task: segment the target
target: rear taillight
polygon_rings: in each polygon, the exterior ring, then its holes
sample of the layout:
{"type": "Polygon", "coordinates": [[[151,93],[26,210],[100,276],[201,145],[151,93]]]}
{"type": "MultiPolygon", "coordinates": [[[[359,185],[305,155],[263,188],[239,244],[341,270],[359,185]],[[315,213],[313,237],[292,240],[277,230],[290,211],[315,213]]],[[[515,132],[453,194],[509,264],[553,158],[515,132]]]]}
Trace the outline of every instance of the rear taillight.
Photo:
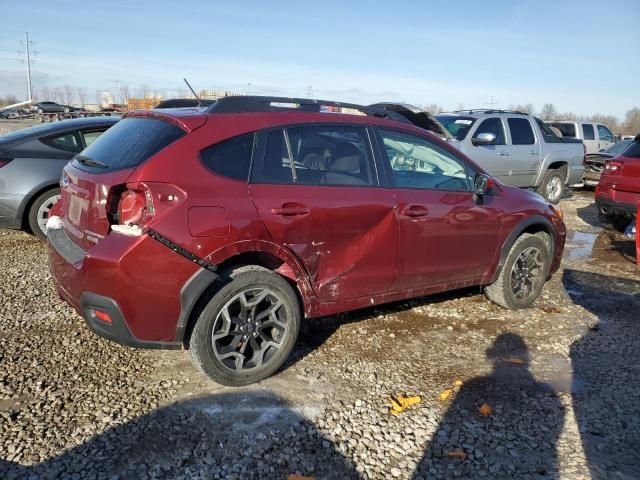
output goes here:
{"type": "Polygon", "coordinates": [[[0,168],[4,167],[6,165],[11,162],[12,159],[8,158],[0,158],[0,168]]]}
{"type": "Polygon", "coordinates": [[[621,162],[612,160],[608,160],[605,162],[604,171],[607,173],[618,173],[621,169],[623,164],[621,162]]]}
{"type": "Polygon", "coordinates": [[[118,223],[122,225],[136,225],[148,221],[155,213],[152,194],[148,188],[144,185],[136,185],[136,187],[126,190],[121,194],[118,202],[117,217],[118,223]]]}
{"type": "Polygon", "coordinates": [[[587,151],[586,146],[583,142],[583,165],[586,165],[587,163],[587,151]]]}

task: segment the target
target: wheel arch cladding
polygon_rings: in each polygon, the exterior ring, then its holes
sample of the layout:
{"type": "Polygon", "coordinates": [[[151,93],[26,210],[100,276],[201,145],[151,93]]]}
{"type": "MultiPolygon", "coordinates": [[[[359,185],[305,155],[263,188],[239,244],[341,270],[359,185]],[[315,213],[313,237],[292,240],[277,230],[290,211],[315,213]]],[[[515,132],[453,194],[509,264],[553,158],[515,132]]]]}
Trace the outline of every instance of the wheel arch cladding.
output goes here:
{"type": "Polygon", "coordinates": [[[216,283],[222,286],[227,273],[240,266],[252,265],[261,266],[281,276],[291,285],[297,297],[303,313],[310,302],[308,287],[303,294],[303,290],[306,285],[306,280],[297,277],[296,270],[300,268],[298,265],[292,266],[286,260],[268,252],[256,250],[249,250],[231,256],[216,265],[218,273],[214,273],[209,270],[202,268],[195,273],[185,284],[181,290],[181,311],[176,330],[176,341],[182,342],[184,346],[188,347],[189,339],[194,326],[201,311],[218,289],[216,283]]]}
{"type": "Polygon", "coordinates": [[[507,237],[503,245],[501,250],[499,263],[492,281],[497,279],[515,242],[522,234],[527,233],[535,235],[536,234],[545,233],[546,235],[542,238],[548,248],[550,262],[553,259],[555,250],[555,241],[553,233],[553,227],[550,221],[545,217],[536,215],[523,220],[515,226],[507,237]]]}

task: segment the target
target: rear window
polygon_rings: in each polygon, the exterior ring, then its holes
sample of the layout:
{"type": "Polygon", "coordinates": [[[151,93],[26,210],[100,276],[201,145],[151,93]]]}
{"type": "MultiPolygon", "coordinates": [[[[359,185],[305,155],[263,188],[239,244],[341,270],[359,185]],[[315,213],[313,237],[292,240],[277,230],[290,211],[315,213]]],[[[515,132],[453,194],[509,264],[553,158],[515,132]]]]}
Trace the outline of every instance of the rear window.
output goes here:
{"type": "Polygon", "coordinates": [[[254,143],[254,133],[249,133],[229,139],[205,149],[201,153],[201,161],[211,171],[222,176],[238,180],[247,181],[248,178],[254,143]]]}
{"type": "Polygon", "coordinates": [[[595,134],[593,125],[589,124],[582,124],[582,127],[584,136],[584,140],[595,140],[595,134]]]}
{"type": "Polygon", "coordinates": [[[550,123],[546,122],[550,125],[558,129],[561,133],[563,137],[575,138],[577,137],[576,132],[576,128],[575,124],[569,123],[564,123],[556,122],[550,123]]]}
{"type": "Polygon", "coordinates": [[[561,141],[559,137],[540,119],[534,116],[534,119],[538,126],[546,143],[560,143],[561,141]]]}
{"type": "Polygon", "coordinates": [[[73,165],[78,168],[99,172],[113,171],[136,167],[155,154],[181,137],[186,133],[175,125],[162,120],[146,118],[125,118],[109,129],[89,146],[79,155],[74,158],[73,165]]]}
{"type": "Polygon", "coordinates": [[[636,141],[634,141],[623,153],[622,155],[626,157],[635,158],[640,158],[640,142],[636,141]]]}

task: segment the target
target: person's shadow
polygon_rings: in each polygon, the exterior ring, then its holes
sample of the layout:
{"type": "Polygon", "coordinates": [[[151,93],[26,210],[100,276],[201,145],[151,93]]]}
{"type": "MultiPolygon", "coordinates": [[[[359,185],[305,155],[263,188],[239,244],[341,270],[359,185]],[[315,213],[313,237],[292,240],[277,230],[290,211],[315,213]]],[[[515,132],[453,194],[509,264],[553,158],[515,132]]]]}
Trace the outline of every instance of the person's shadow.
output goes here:
{"type": "Polygon", "coordinates": [[[573,407],[590,473],[590,478],[594,480],[640,479],[640,281],[636,280],[565,268],[562,279],[563,285],[575,304],[580,305],[598,317],[598,323],[571,345],[571,354],[574,383],[584,385],[572,395],[573,407]]]}
{"type": "Polygon", "coordinates": [[[487,356],[493,363],[493,371],[487,376],[477,377],[463,384],[441,422],[413,476],[417,479],[480,478],[495,479],[557,478],[558,474],[556,458],[556,443],[564,423],[564,407],[552,388],[535,380],[528,368],[528,350],[521,336],[511,333],[499,334],[487,352],[487,356]],[[485,417],[478,411],[485,403],[492,411],[485,417]]]}
{"type": "Polygon", "coordinates": [[[131,479],[164,478],[285,479],[294,474],[322,479],[343,479],[360,478],[353,465],[330,440],[323,436],[311,421],[305,418],[284,400],[273,393],[258,390],[210,395],[182,402],[155,410],[148,414],[109,429],[78,446],[65,451],[59,455],[29,467],[0,459],[0,480],[61,479],[131,479]]]}

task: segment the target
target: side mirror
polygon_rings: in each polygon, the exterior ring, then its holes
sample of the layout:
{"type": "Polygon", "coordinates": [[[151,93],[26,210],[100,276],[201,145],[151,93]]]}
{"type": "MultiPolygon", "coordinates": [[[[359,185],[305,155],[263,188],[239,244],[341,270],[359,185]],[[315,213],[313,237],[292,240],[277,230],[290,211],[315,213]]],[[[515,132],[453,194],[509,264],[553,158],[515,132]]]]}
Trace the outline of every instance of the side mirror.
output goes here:
{"type": "Polygon", "coordinates": [[[474,185],[474,193],[479,196],[481,196],[489,194],[495,185],[495,180],[491,177],[484,174],[477,174],[475,178],[474,185]]]}
{"type": "Polygon", "coordinates": [[[472,144],[477,146],[478,145],[489,145],[494,143],[496,139],[496,135],[492,133],[485,132],[479,134],[475,137],[472,140],[472,144]]]}

